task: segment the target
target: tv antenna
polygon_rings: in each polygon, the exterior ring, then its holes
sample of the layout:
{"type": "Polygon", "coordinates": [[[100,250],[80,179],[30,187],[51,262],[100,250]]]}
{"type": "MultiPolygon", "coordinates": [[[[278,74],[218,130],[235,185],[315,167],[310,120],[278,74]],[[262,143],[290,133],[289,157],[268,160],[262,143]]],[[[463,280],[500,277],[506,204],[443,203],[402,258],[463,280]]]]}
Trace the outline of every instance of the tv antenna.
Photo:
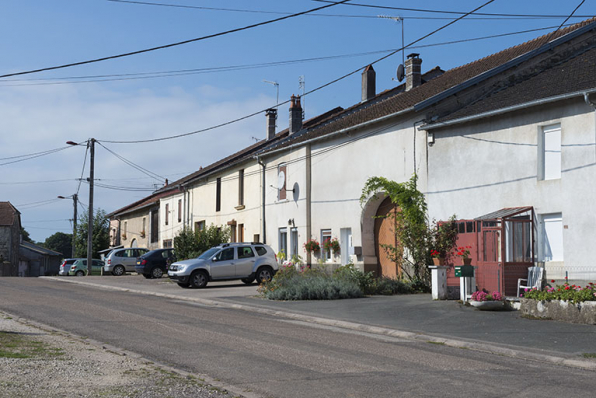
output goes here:
{"type": "Polygon", "coordinates": [[[273,81],[263,80],[263,82],[273,85],[276,87],[277,96],[276,97],[276,106],[275,106],[277,109],[279,102],[279,83],[275,81],[273,81]]]}
{"type": "Polygon", "coordinates": [[[299,83],[299,91],[300,89],[302,93],[301,97],[302,105],[301,103],[302,109],[302,119],[305,119],[305,100],[304,96],[305,92],[305,79],[304,75],[300,75],[298,79],[299,83]]]}
{"type": "Polygon", "coordinates": [[[404,78],[405,58],[404,54],[405,50],[404,37],[404,18],[399,16],[396,17],[384,15],[378,15],[379,18],[388,19],[390,19],[396,22],[401,22],[402,34],[401,33],[402,44],[401,48],[402,52],[402,64],[398,67],[397,72],[397,80],[401,82],[404,78]]]}

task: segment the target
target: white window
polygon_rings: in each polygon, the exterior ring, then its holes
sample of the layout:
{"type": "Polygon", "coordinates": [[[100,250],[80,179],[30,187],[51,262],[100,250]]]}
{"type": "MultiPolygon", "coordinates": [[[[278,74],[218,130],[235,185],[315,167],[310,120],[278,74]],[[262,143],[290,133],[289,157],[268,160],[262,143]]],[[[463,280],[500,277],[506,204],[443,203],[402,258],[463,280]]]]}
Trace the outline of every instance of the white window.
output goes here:
{"type": "Polygon", "coordinates": [[[539,144],[540,155],[539,158],[540,163],[539,172],[539,179],[546,180],[561,179],[561,124],[556,124],[554,125],[544,126],[541,130],[541,136],[539,144]]]}
{"type": "Polygon", "coordinates": [[[280,253],[282,250],[286,255],[286,259],[288,254],[287,245],[287,235],[288,235],[286,226],[285,228],[279,228],[279,249],[280,253]]]}
{"type": "Polygon", "coordinates": [[[542,221],[541,236],[542,242],[541,247],[542,251],[541,256],[544,262],[555,261],[563,261],[563,232],[562,213],[557,213],[553,214],[543,214],[541,217],[542,221]]]}
{"type": "Polygon", "coordinates": [[[322,260],[327,261],[328,261],[332,259],[332,254],[331,249],[329,249],[325,250],[324,245],[325,247],[325,241],[330,240],[331,240],[331,229],[325,229],[321,230],[321,243],[320,241],[321,249],[321,256],[322,260]]]}
{"type": "Polygon", "coordinates": [[[298,255],[298,229],[296,228],[292,228],[290,232],[290,250],[289,257],[293,256],[294,255],[298,255]]]}

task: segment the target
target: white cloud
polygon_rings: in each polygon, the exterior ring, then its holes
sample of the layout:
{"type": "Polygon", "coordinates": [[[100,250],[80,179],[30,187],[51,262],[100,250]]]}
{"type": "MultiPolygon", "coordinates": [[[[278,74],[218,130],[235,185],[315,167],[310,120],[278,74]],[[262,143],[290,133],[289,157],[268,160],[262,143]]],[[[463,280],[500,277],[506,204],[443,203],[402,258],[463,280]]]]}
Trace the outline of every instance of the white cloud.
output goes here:
{"type": "MultiPolygon", "coordinates": [[[[164,91],[140,90],[133,92],[120,92],[93,84],[21,87],[4,87],[0,92],[0,158],[14,156],[62,147],[68,140],[82,142],[92,137],[98,140],[141,140],[187,133],[222,123],[264,109],[274,102],[272,98],[261,95],[253,95],[246,89],[224,90],[211,86],[192,88],[172,87],[164,91]]],[[[211,131],[177,139],[145,144],[103,144],[133,162],[164,177],[168,177],[171,181],[254,143],[252,137],[265,138],[265,116],[256,116],[245,121],[211,131]]],[[[52,199],[59,195],[67,196],[75,192],[78,184],[76,180],[81,174],[85,149],[81,146],[69,148],[58,153],[23,162],[0,166],[0,201],[10,201],[16,205],[52,199]],[[67,182],[13,185],[7,182],[71,179],[67,182]]],[[[72,205],[62,200],[48,205],[21,210],[24,224],[35,240],[43,240],[58,229],[68,233],[71,225],[66,221],[59,223],[35,223],[41,220],[72,218],[72,205]]],[[[97,144],[95,154],[95,177],[115,186],[150,186],[153,181],[116,158],[97,144]]],[[[96,188],[95,207],[101,207],[109,212],[149,194],[145,193],[108,190],[96,188]]],[[[88,185],[82,184],[80,198],[85,204],[87,200],[88,185]]]]}

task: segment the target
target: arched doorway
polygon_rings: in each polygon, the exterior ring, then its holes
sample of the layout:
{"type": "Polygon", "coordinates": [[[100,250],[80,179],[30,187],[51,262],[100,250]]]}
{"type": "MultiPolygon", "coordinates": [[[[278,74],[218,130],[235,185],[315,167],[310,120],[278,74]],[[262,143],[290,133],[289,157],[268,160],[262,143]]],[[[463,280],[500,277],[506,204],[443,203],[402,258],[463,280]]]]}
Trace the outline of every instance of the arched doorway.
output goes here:
{"type": "Polygon", "coordinates": [[[397,248],[398,241],[395,233],[396,229],[396,220],[395,213],[400,210],[396,205],[392,203],[388,196],[379,206],[377,210],[374,222],[375,253],[377,258],[377,275],[393,278],[401,277],[402,270],[398,268],[396,263],[391,259],[383,245],[390,245],[397,248]]]}
{"type": "Polygon", "coordinates": [[[129,247],[133,248],[136,248],[138,246],[137,241],[138,240],[134,239],[131,242],[131,246],[129,247]]]}

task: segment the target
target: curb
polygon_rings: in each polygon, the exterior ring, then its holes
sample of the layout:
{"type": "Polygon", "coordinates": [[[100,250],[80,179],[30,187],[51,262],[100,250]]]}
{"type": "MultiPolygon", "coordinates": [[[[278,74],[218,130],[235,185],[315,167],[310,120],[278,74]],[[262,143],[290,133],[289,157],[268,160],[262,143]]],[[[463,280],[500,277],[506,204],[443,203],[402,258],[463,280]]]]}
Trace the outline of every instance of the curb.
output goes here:
{"type": "Polygon", "coordinates": [[[209,299],[187,297],[112,286],[99,285],[93,283],[49,277],[42,277],[62,282],[73,283],[108,290],[112,290],[153,296],[198,303],[216,308],[232,309],[301,321],[321,325],[335,327],[385,336],[407,339],[419,342],[436,343],[455,348],[472,350],[519,359],[528,360],[587,370],[596,371],[596,362],[545,354],[541,354],[509,348],[487,343],[465,341],[446,337],[440,337],[388,328],[368,325],[359,323],[337,320],[270,309],[209,299]]]}

